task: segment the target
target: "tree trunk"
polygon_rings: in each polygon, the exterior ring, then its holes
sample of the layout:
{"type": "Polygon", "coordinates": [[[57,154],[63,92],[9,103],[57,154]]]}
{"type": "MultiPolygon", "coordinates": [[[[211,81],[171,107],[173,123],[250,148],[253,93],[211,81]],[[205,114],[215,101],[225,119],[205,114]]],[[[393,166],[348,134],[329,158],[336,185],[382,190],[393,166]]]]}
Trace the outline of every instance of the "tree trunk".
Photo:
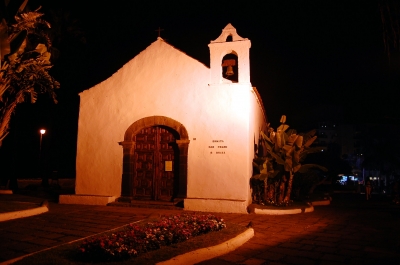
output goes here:
{"type": "Polygon", "coordinates": [[[281,180],[281,182],[279,186],[279,197],[277,201],[278,204],[282,203],[284,199],[285,187],[285,181],[283,180],[281,180]]]}
{"type": "Polygon", "coordinates": [[[290,172],[289,170],[290,176],[288,182],[287,188],[286,195],[283,201],[285,203],[289,203],[290,199],[291,192],[292,188],[293,178],[294,175],[291,169],[290,172]]]}
{"type": "Polygon", "coordinates": [[[7,135],[10,122],[11,116],[15,109],[15,108],[17,105],[16,101],[15,101],[10,104],[10,105],[5,107],[4,111],[2,111],[0,119],[0,148],[2,144],[2,143],[4,139],[7,135]]]}

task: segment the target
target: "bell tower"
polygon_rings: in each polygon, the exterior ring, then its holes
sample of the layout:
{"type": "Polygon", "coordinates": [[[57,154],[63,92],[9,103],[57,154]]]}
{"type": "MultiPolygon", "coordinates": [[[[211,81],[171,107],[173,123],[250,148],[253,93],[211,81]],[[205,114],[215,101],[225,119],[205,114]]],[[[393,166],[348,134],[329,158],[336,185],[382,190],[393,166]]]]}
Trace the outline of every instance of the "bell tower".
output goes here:
{"type": "Polygon", "coordinates": [[[250,75],[249,54],[249,50],[251,46],[251,42],[247,38],[243,38],[238,35],[235,28],[230,23],[222,30],[222,34],[216,39],[210,42],[209,46],[210,52],[210,69],[211,73],[210,82],[211,85],[228,83],[249,84],[250,86],[250,75]],[[235,76],[237,80],[230,80],[231,76],[235,76]],[[238,71],[236,74],[234,70],[238,71]]]}

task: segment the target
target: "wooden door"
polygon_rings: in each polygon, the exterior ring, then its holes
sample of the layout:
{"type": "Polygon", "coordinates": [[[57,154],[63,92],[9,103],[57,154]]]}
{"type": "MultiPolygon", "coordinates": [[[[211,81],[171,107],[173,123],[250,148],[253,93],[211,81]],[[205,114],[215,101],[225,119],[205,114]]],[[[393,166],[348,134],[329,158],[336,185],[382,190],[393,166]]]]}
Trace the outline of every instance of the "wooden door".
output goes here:
{"type": "Polygon", "coordinates": [[[174,148],[175,142],[175,137],[171,130],[165,127],[154,126],[156,127],[143,128],[135,137],[136,146],[135,149],[135,171],[133,185],[133,195],[136,199],[169,201],[173,199],[174,191],[174,176],[175,158],[179,157],[175,153],[177,148],[174,148]]]}

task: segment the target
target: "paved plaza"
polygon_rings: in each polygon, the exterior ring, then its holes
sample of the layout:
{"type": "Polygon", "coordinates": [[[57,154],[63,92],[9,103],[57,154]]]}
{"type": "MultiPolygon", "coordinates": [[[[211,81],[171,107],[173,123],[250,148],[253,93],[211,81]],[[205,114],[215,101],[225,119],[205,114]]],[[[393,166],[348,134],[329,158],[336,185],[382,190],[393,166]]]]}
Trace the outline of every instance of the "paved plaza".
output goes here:
{"type": "MultiPolygon", "coordinates": [[[[256,235],[246,243],[231,253],[199,264],[311,264],[315,265],[332,264],[400,264],[400,206],[392,203],[388,197],[381,195],[374,195],[371,200],[366,201],[363,194],[334,194],[331,205],[325,206],[316,206],[314,212],[290,215],[223,214],[217,214],[227,221],[245,225],[251,223],[256,235]]],[[[50,201],[49,206],[49,212],[29,217],[7,221],[0,223],[0,264],[5,264],[9,260],[116,228],[152,216],[158,216],[165,214],[183,213],[182,211],[141,208],[106,206],[62,205],[50,201]]],[[[22,201],[28,203],[40,203],[41,199],[17,194],[7,195],[0,194],[0,202],[15,201],[22,201]]]]}

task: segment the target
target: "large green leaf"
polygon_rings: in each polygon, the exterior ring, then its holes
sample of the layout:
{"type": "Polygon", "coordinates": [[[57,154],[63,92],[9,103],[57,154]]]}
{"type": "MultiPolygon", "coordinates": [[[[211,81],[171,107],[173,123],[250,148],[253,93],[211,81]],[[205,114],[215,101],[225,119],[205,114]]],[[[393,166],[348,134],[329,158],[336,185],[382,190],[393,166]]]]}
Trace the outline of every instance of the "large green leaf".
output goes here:
{"type": "Polygon", "coordinates": [[[261,137],[264,141],[264,143],[271,145],[273,144],[273,141],[262,131],[260,131],[260,135],[261,137]]]}
{"type": "Polygon", "coordinates": [[[289,127],[289,125],[285,124],[281,124],[277,129],[277,131],[280,130],[283,132],[285,132],[289,127]]]}
{"type": "Polygon", "coordinates": [[[294,143],[294,144],[296,148],[296,150],[300,150],[303,144],[303,136],[301,136],[299,135],[296,139],[294,143]]]}
{"type": "Polygon", "coordinates": [[[278,164],[283,165],[285,164],[284,160],[278,155],[274,152],[270,150],[267,150],[269,154],[273,157],[278,164]]]}
{"type": "Polygon", "coordinates": [[[298,170],[299,173],[305,173],[312,168],[317,168],[321,170],[326,172],[327,170],[328,172],[328,169],[324,167],[317,164],[303,164],[305,165],[301,165],[301,166],[298,170]]]}
{"type": "Polygon", "coordinates": [[[275,170],[275,171],[269,174],[269,178],[274,178],[281,172],[279,170],[275,170]]]}
{"type": "Polygon", "coordinates": [[[22,46],[22,45],[25,41],[28,33],[27,30],[23,30],[21,31],[13,36],[13,37],[10,41],[10,54],[13,54],[19,51],[22,46]]]}
{"type": "Polygon", "coordinates": [[[306,147],[310,147],[312,144],[317,138],[317,136],[314,136],[310,138],[305,142],[304,146],[306,147]]]}
{"type": "Polygon", "coordinates": [[[267,163],[268,165],[268,160],[266,160],[262,165],[262,167],[260,171],[261,174],[268,174],[268,167],[267,163]]]}
{"type": "Polygon", "coordinates": [[[265,142],[265,146],[267,150],[273,150],[273,145],[267,142],[265,142]]]}
{"type": "Polygon", "coordinates": [[[268,178],[268,174],[261,173],[258,179],[263,181],[268,178]]]}
{"type": "Polygon", "coordinates": [[[286,115],[282,115],[280,121],[283,125],[286,121],[286,115]]]}
{"type": "Polygon", "coordinates": [[[322,152],[322,150],[325,148],[321,147],[313,147],[311,148],[305,148],[301,151],[300,158],[301,159],[306,158],[304,157],[308,155],[308,154],[322,152]]]}
{"type": "Polygon", "coordinates": [[[5,19],[1,19],[3,20],[0,20],[0,65],[3,60],[4,56],[9,53],[10,53],[10,44],[8,38],[8,27],[6,22],[5,19]]]}
{"type": "Polygon", "coordinates": [[[260,131],[260,134],[263,139],[269,139],[269,137],[262,131],[260,131]]]}

